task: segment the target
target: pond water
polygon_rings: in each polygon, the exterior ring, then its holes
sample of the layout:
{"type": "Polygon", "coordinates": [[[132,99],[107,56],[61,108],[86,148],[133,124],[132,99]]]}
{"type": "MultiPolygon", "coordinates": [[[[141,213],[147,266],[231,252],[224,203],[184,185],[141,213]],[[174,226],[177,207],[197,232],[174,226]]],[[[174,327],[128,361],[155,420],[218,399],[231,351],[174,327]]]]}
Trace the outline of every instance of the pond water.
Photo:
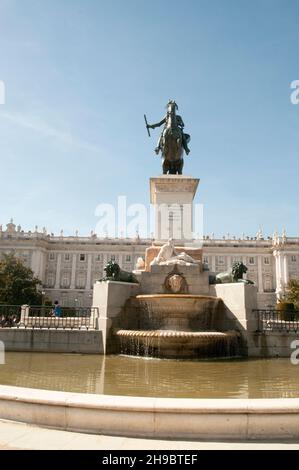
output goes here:
{"type": "Polygon", "coordinates": [[[5,357],[6,363],[0,366],[0,384],[24,387],[99,394],[158,397],[197,398],[288,398],[299,397],[299,366],[292,365],[288,358],[279,359],[251,359],[211,360],[193,361],[148,359],[118,355],[103,356],[94,355],[32,353],[20,353],[8,352],[5,357]]]}

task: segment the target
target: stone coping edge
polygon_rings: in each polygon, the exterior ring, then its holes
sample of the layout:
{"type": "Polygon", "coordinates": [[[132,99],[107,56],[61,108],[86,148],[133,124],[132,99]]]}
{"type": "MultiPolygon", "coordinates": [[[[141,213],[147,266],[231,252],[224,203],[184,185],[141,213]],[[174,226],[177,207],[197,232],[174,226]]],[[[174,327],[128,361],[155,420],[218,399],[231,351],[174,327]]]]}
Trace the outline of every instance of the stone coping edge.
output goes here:
{"type": "Polygon", "coordinates": [[[214,439],[285,439],[299,439],[299,398],[281,399],[205,399],[159,398],[100,395],[42,390],[0,385],[0,419],[6,419],[65,430],[102,434],[137,437],[149,437],[179,439],[187,438],[214,439]]]}
{"type": "Polygon", "coordinates": [[[83,393],[78,393],[39,389],[35,389],[12,386],[0,385],[0,400],[7,400],[30,403],[74,407],[78,405],[87,408],[105,409],[110,410],[139,411],[159,411],[181,413],[188,411],[190,413],[217,413],[221,412],[226,413],[280,413],[299,413],[299,398],[243,399],[224,399],[184,398],[158,398],[133,396],[102,395],[83,393]]]}
{"type": "MultiPolygon", "coordinates": [[[[103,280],[104,281],[100,280],[96,281],[96,284],[103,284],[101,283],[108,284],[117,285],[134,286],[138,286],[141,284],[134,282],[127,282],[121,281],[103,280]]],[[[93,305],[92,308],[95,308],[93,305]]]]}

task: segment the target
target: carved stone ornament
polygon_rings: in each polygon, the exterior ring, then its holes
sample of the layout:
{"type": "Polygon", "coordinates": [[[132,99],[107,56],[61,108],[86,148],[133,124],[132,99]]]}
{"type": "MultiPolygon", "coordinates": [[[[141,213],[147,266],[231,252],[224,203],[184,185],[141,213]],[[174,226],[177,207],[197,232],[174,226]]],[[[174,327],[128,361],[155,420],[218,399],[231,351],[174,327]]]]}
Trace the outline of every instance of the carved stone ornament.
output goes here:
{"type": "Polygon", "coordinates": [[[173,270],[172,271],[166,278],[164,284],[165,291],[168,293],[179,294],[188,292],[188,286],[186,280],[183,275],[179,272],[177,266],[175,265],[173,270]]]}

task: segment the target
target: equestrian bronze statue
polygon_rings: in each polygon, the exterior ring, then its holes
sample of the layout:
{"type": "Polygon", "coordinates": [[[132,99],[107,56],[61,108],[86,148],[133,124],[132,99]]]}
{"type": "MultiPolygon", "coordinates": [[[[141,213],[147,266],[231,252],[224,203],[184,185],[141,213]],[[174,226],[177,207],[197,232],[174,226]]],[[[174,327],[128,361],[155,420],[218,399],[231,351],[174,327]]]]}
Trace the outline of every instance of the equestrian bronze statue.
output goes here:
{"type": "Polygon", "coordinates": [[[190,135],[184,133],[184,123],[182,117],[176,114],[178,107],[175,101],[168,101],[166,116],[161,121],[155,124],[148,124],[145,116],[146,127],[149,134],[149,129],[154,129],[164,124],[164,127],[158,141],[157,147],[155,149],[157,156],[161,151],[163,162],[163,174],[177,174],[181,175],[182,173],[184,163],[183,156],[183,150],[188,155],[190,151],[188,144],[190,140],[190,135]]]}

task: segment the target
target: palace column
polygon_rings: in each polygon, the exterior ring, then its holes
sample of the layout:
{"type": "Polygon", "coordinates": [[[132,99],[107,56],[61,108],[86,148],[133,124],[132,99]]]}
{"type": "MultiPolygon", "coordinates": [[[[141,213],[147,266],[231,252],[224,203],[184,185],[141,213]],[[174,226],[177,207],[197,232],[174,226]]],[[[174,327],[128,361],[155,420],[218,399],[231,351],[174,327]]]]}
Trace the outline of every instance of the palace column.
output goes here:
{"type": "Polygon", "coordinates": [[[211,270],[214,274],[216,271],[216,260],[215,255],[212,255],[211,258],[211,270]]]}
{"type": "Polygon", "coordinates": [[[34,273],[36,277],[41,278],[42,273],[42,269],[41,265],[42,253],[38,250],[36,249],[32,251],[31,262],[31,268],[34,273]]]}
{"type": "Polygon", "coordinates": [[[257,258],[258,264],[258,291],[259,293],[263,293],[264,292],[263,285],[263,281],[262,264],[262,256],[260,255],[258,255],[258,260],[257,258]]]}
{"type": "Polygon", "coordinates": [[[92,258],[92,254],[88,254],[87,267],[87,273],[86,284],[85,288],[89,290],[90,290],[91,286],[91,274],[92,258]]]}
{"type": "Polygon", "coordinates": [[[277,298],[281,298],[280,297],[283,291],[282,280],[282,270],[281,255],[280,251],[276,250],[273,253],[274,257],[275,257],[276,277],[276,292],[277,298]]]}
{"type": "Polygon", "coordinates": [[[75,252],[72,257],[72,263],[71,274],[71,278],[70,289],[75,289],[75,285],[76,267],[76,262],[77,256],[75,252]]]}
{"type": "Polygon", "coordinates": [[[40,254],[40,270],[39,277],[43,284],[44,284],[45,280],[45,254],[46,253],[42,252],[40,254]]]}
{"type": "Polygon", "coordinates": [[[59,289],[60,287],[60,280],[61,262],[61,253],[58,253],[57,258],[56,274],[55,281],[55,289],[59,289]]]}
{"type": "Polygon", "coordinates": [[[283,255],[280,251],[278,257],[279,261],[280,279],[280,283],[282,292],[284,292],[284,264],[283,255]]]}
{"type": "Polygon", "coordinates": [[[280,262],[278,252],[275,253],[276,269],[276,276],[277,286],[281,285],[280,284],[281,275],[280,270],[280,262]]]}
{"type": "Polygon", "coordinates": [[[287,286],[289,281],[289,277],[288,262],[288,255],[286,254],[284,254],[283,257],[284,274],[284,285],[287,286]]]}

